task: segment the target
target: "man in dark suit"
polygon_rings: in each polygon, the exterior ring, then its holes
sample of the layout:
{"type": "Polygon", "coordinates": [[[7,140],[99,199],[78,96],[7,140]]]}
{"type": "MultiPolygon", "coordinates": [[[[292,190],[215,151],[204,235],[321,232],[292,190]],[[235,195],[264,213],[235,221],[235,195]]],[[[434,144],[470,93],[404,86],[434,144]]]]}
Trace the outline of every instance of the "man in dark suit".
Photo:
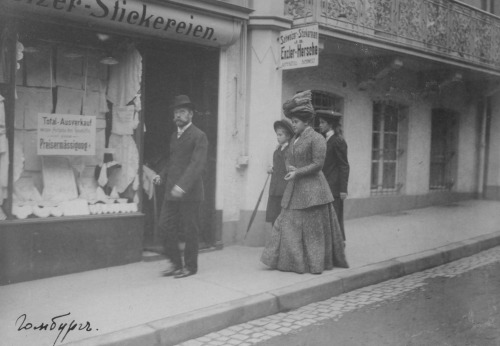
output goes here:
{"type": "Polygon", "coordinates": [[[344,201],[347,196],[347,188],[350,168],[347,156],[347,144],[343,137],[340,124],[341,114],[328,110],[317,110],[316,114],[319,119],[319,123],[320,131],[325,135],[327,143],[327,151],[325,161],[322,170],[327,180],[334,199],[333,205],[339,222],[344,240],[346,240],[344,226],[344,201]]]}
{"type": "Polygon", "coordinates": [[[198,267],[197,261],[198,255],[198,237],[200,226],[200,206],[204,198],[204,190],[202,176],[206,166],[208,142],[206,134],[192,123],[193,111],[193,106],[188,96],[182,95],[175,97],[173,104],[174,120],[177,126],[177,132],[172,134],[170,144],[170,153],[167,164],[160,174],[153,179],[154,184],[165,183],[165,195],[160,216],[159,225],[160,231],[164,236],[164,249],[166,257],[171,261],[172,266],[163,272],[162,276],[173,276],[177,278],[182,278],[196,274],[198,267]]]}

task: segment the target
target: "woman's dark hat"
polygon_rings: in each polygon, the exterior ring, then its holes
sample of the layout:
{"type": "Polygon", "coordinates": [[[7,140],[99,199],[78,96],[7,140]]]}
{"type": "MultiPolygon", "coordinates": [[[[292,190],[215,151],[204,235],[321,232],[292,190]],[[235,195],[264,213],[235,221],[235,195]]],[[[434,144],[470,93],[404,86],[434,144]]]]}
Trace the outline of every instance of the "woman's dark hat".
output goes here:
{"type": "Polygon", "coordinates": [[[177,95],[179,96],[175,96],[174,99],[173,104],[169,107],[172,109],[174,109],[180,107],[186,107],[192,109],[194,109],[194,105],[192,103],[190,99],[187,95],[177,95]]]}
{"type": "Polygon", "coordinates": [[[291,99],[284,102],[283,106],[283,110],[286,117],[290,119],[294,117],[306,122],[312,120],[315,114],[314,109],[311,102],[312,92],[309,90],[308,90],[295,94],[291,99]]]}
{"type": "Polygon", "coordinates": [[[294,133],[293,128],[291,124],[288,120],[282,119],[282,120],[275,121],[273,126],[275,131],[279,128],[281,128],[288,132],[289,136],[292,137],[293,137],[294,133]]]}
{"type": "Polygon", "coordinates": [[[324,119],[339,120],[344,116],[341,113],[333,111],[334,110],[316,110],[316,116],[324,119]]]}

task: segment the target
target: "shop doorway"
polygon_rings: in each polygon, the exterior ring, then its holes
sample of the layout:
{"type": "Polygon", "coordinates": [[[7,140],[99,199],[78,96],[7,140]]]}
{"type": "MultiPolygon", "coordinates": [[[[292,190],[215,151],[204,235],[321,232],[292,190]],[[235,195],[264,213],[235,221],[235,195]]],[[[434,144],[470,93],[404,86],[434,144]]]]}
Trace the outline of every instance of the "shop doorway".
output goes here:
{"type": "MultiPolygon", "coordinates": [[[[160,43],[156,41],[141,43],[140,49],[143,59],[144,93],[144,117],[146,129],[144,140],[144,163],[154,170],[159,172],[168,159],[170,135],[177,130],[173,120],[173,115],[169,108],[174,96],[182,94],[188,95],[195,106],[195,113],[193,119],[193,123],[207,134],[209,143],[207,163],[207,168],[204,176],[205,200],[202,205],[201,212],[202,227],[200,236],[200,249],[215,247],[220,240],[215,238],[215,197],[218,95],[219,61],[219,50],[214,48],[207,48],[177,43],[160,43]]],[[[162,252],[162,241],[155,220],[159,215],[164,194],[163,187],[156,187],[156,200],[150,200],[145,196],[143,209],[146,214],[144,245],[145,249],[157,252],[162,252]]]]}

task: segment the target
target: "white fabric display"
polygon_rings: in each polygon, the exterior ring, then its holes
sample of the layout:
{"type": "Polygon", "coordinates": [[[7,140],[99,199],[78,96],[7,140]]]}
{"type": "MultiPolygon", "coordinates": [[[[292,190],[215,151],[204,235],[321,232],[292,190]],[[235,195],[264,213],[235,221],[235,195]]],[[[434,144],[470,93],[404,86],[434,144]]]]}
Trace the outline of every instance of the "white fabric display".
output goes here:
{"type": "Polygon", "coordinates": [[[153,183],[153,179],[157,174],[157,173],[153,171],[153,170],[146,166],[143,166],[143,188],[144,190],[147,194],[150,200],[153,196],[154,191],[155,187],[153,183]]]}
{"type": "Polygon", "coordinates": [[[37,131],[33,131],[23,131],[23,141],[24,163],[24,170],[29,171],[41,171],[41,157],[37,153],[37,131]]]}
{"type": "Polygon", "coordinates": [[[137,128],[138,122],[137,112],[135,112],[135,108],[132,104],[131,106],[124,106],[118,107],[114,106],[112,114],[112,128],[111,133],[119,135],[132,135],[135,128],[137,128]]]}
{"type": "Polygon", "coordinates": [[[84,91],[82,90],[71,89],[62,87],[57,87],[57,97],[56,114],[65,114],[80,115],[82,110],[82,104],[84,95],[84,91]]]}
{"type": "Polygon", "coordinates": [[[124,106],[134,99],[135,95],[139,92],[141,83],[142,69],[142,58],[139,52],[132,46],[128,51],[119,57],[119,64],[111,66],[107,94],[107,99],[116,106],[124,106]]]}
{"type": "Polygon", "coordinates": [[[52,87],[53,83],[54,83],[52,74],[52,70],[51,66],[52,60],[51,56],[52,54],[52,47],[48,46],[41,46],[36,47],[38,51],[34,53],[29,53],[25,54],[26,78],[26,82],[28,86],[37,87],[52,87]]]}
{"type": "Polygon", "coordinates": [[[29,176],[24,176],[18,179],[14,184],[14,194],[13,198],[15,203],[23,203],[27,202],[32,201],[39,203],[42,201],[42,197],[39,192],[34,183],[33,177],[28,175],[29,176]]]}
{"type": "Polygon", "coordinates": [[[84,62],[86,52],[72,47],[57,47],[56,85],[77,89],[83,89],[84,83],[84,62]]]}
{"type": "Polygon", "coordinates": [[[15,104],[15,129],[21,129],[36,130],[38,127],[38,113],[52,113],[53,104],[52,89],[17,87],[16,89],[17,98],[15,104]]]}
{"type": "Polygon", "coordinates": [[[42,156],[42,170],[44,187],[42,195],[44,200],[57,203],[72,200],[78,198],[78,193],[74,173],[72,167],[70,166],[68,158],[57,156],[42,156]]]}
{"type": "Polygon", "coordinates": [[[13,176],[13,181],[17,181],[20,178],[24,168],[24,163],[25,159],[24,154],[24,148],[23,150],[24,142],[23,131],[19,130],[15,130],[14,135],[14,154],[13,159],[14,163],[13,176]]]}
{"type": "Polygon", "coordinates": [[[115,186],[112,190],[109,197],[113,199],[117,199],[120,198],[120,197],[115,186]]]}
{"type": "Polygon", "coordinates": [[[87,50],[86,54],[87,56],[87,77],[86,90],[98,91],[101,87],[101,83],[105,85],[108,78],[107,73],[108,70],[107,65],[102,64],[99,62],[102,58],[104,54],[104,51],[91,50],[87,50]]]}
{"type": "Polygon", "coordinates": [[[101,168],[97,182],[98,181],[99,186],[103,187],[108,183],[107,170],[107,165],[104,163],[105,164],[101,165],[101,168]]]}
{"type": "Polygon", "coordinates": [[[121,166],[121,168],[114,170],[112,174],[108,178],[108,186],[116,187],[119,193],[123,193],[128,186],[132,183],[138,171],[139,165],[139,153],[134,139],[129,135],[120,136],[112,133],[109,139],[109,148],[114,149],[114,153],[113,157],[121,166]]]}
{"type": "Polygon", "coordinates": [[[79,199],[85,199],[91,201],[96,200],[97,196],[96,195],[96,190],[98,186],[94,176],[94,171],[95,171],[94,167],[85,167],[79,176],[77,180],[78,187],[79,191],[79,199]]]}

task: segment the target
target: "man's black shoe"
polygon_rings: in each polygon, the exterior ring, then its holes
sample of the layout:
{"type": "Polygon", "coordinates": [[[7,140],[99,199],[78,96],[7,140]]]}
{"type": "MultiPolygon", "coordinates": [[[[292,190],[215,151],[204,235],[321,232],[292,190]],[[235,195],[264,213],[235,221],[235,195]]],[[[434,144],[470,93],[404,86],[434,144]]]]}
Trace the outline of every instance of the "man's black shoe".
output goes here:
{"type": "Polygon", "coordinates": [[[161,276],[166,277],[179,275],[183,271],[180,269],[168,269],[162,272],[161,271],[161,276]]]}
{"type": "Polygon", "coordinates": [[[193,271],[189,269],[185,268],[181,270],[176,275],[175,273],[174,278],[183,278],[196,274],[196,271],[193,271]]]}

